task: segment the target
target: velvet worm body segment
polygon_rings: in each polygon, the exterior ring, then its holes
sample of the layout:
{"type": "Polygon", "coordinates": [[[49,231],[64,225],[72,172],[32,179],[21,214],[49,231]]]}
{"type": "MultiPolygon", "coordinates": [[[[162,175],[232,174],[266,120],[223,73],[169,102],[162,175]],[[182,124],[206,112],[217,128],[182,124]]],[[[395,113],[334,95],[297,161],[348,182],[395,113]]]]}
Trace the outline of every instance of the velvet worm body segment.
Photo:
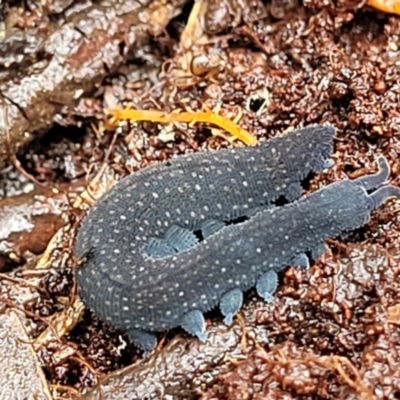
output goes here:
{"type": "MultiPolygon", "coordinates": [[[[153,332],[163,331],[178,326],[203,339],[203,312],[219,304],[228,324],[241,305],[242,291],[254,285],[262,272],[271,270],[268,251],[235,233],[243,229],[246,236],[249,224],[276,201],[281,198],[293,201],[301,196],[301,182],[311,173],[320,171],[329,164],[335,130],[329,126],[311,126],[287,134],[252,147],[186,155],[146,168],[123,179],[104,195],[90,210],[78,234],[75,251],[82,264],[77,273],[80,294],[84,301],[99,317],[117,327],[126,330],[133,341],[141,348],[149,350],[156,344],[153,332]],[[226,226],[225,224],[242,217],[250,218],[246,223],[226,226]]],[[[270,278],[266,277],[256,286],[267,295],[268,289],[276,278],[273,273],[270,278]]],[[[263,239],[269,241],[268,232],[275,235],[281,227],[271,224],[263,239]]]]}

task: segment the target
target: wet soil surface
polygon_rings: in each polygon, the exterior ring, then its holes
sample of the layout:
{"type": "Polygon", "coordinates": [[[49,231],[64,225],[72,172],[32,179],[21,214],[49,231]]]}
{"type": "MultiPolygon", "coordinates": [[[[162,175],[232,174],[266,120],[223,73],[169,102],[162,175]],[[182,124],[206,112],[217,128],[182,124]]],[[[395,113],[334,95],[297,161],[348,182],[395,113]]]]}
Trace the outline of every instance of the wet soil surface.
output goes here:
{"type": "MultiPolygon", "coordinates": [[[[100,321],[79,301],[74,281],[75,260],[71,251],[80,221],[96,198],[122,177],[148,165],[184,153],[245,145],[221,129],[205,124],[110,121],[106,111],[116,106],[168,112],[211,110],[234,121],[263,141],[286,130],[312,123],[332,123],[337,129],[333,167],[310,180],[306,193],[343,178],[353,178],[376,171],[376,157],[383,153],[391,165],[391,184],[400,185],[400,16],[380,13],[361,2],[309,0],[303,2],[220,0],[217,7],[210,1],[150,1],[92,2],[71,0],[42,2],[33,0],[28,2],[10,1],[0,5],[0,167],[0,335],[12,347],[4,353],[19,355],[29,362],[29,376],[18,384],[32,389],[37,398],[72,399],[258,399],[399,399],[400,395],[400,203],[391,200],[374,212],[371,223],[346,238],[328,241],[328,252],[307,271],[291,268],[284,271],[273,304],[265,304],[251,291],[245,297],[245,305],[231,328],[224,326],[218,311],[207,315],[208,343],[202,344],[178,330],[160,336],[157,351],[146,359],[123,335],[100,321]],[[15,350],[21,341],[25,344],[20,352],[15,350]]],[[[1,398],[14,398],[3,392],[1,398]]]]}

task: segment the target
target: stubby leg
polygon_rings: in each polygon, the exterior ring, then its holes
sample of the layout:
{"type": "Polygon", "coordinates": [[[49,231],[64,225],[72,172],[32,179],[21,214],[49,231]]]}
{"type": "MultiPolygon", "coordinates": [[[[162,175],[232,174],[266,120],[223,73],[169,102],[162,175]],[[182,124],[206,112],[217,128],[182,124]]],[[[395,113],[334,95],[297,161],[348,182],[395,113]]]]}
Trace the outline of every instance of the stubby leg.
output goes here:
{"type": "Polygon", "coordinates": [[[198,244],[198,240],[194,233],[187,229],[179,227],[180,226],[173,225],[166,231],[165,238],[169,244],[179,252],[187,250],[192,247],[196,246],[198,244]]]}
{"type": "Polygon", "coordinates": [[[297,199],[301,196],[302,190],[301,184],[297,182],[292,182],[288,187],[286,192],[285,197],[287,201],[291,202],[297,199]]]}
{"type": "Polygon", "coordinates": [[[295,266],[298,266],[307,270],[310,266],[310,263],[308,258],[306,254],[304,253],[300,253],[292,259],[291,264],[295,266]]]}
{"type": "Polygon", "coordinates": [[[207,340],[207,336],[204,332],[205,328],[205,321],[202,313],[198,310],[193,310],[184,315],[183,320],[181,326],[185,331],[192,335],[197,337],[201,342],[205,342],[207,340]]]}
{"type": "Polygon", "coordinates": [[[148,255],[154,258],[162,258],[176,253],[176,251],[165,239],[155,238],[150,238],[146,248],[146,251],[148,255]]]}
{"type": "Polygon", "coordinates": [[[323,165],[323,170],[328,169],[334,165],[334,161],[332,159],[328,158],[329,159],[324,160],[323,165]]]}
{"type": "Polygon", "coordinates": [[[327,250],[327,249],[324,243],[319,243],[321,244],[317,244],[312,250],[311,248],[311,256],[313,260],[316,260],[324,254],[327,250]]]}
{"type": "Polygon", "coordinates": [[[225,227],[226,225],[225,223],[214,219],[208,219],[202,224],[200,230],[201,228],[202,235],[204,239],[216,233],[225,227]]]}
{"type": "Polygon", "coordinates": [[[273,298],[272,294],[276,291],[278,284],[278,276],[276,272],[271,268],[269,271],[260,276],[256,284],[256,289],[259,296],[263,298],[267,302],[272,302],[273,298]]]}
{"type": "Polygon", "coordinates": [[[219,306],[222,313],[224,317],[224,323],[228,326],[232,324],[233,317],[235,316],[242,306],[243,302],[243,294],[241,290],[236,288],[229,291],[222,296],[219,306]]]}
{"type": "Polygon", "coordinates": [[[144,351],[146,355],[150,353],[155,347],[157,343],[157,338],[155,334],[145,331],[134,329],[132,329],[126,332],[129,338],[133,343],[136,346],[140,349],[144,351]]]}

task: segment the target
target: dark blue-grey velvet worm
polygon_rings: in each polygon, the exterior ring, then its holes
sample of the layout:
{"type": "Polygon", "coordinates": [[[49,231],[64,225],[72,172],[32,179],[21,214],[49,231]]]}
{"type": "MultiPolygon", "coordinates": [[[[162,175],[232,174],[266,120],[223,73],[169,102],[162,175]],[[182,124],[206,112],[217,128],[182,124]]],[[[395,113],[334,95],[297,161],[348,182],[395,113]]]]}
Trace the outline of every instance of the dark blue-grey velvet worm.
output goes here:
{"type": "MultiPolygon", "coordinates": [[[[276,271],[293,262],[303,265],[308,262],[303,253],[311,246],[313,250],[322,245],[323,238],[334,234],[326,225],[335,221],[322,209],[329,206],[341,211],[342,203],[335,203],[332,196],[338,196],[328,188],[290,206],[273,208],[273,203],[282,198],[291,203],[301,196],[301,182],[311,173],[320,171],[331,164],[332,140],[335,133],[333,127],[316,125],[295,131],[252,147],[186,155],[146,168],[123,179],[104,195],[90,210],[79,231],[75,248],[76,257],[82,262],[76,275],[82,299],[100,318],[127,332],[132,341],[144,350],[151,350],[156,343],[154,333],[180,326],[201,339],[205,340],[203,312],[219,305],[228,325],[241,306],[243,291],[256,285],[258,292],[269,300],[276,286],[276,271]],[[307,248],[300,241],[307,238],[307,248]]],[[[357,200],[368,197],[358,183],[348,182],[349,191],[336,187],[340,195],[337,201],[357,200]]],[[[343,231],[342,227],[338,222],[337,231],[343,231]]]]}

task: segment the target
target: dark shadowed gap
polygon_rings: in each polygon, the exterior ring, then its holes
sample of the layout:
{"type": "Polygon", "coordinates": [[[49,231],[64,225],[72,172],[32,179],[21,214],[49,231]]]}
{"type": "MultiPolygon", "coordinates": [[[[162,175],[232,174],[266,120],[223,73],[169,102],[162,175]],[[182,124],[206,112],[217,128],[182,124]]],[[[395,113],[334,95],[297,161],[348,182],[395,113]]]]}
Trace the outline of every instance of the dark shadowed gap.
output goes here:
{"type": "Polygon", "coordinates": [[[187,23],[189,16],[194,4],[194,0],[190,0],[183,6],[182,11],[178,16],[172,19],[166,27],[166,31],[175,42],[179,42],[180,40],[181,34],[183,30],[187,23]]]}
{"type": "Polygon", "coordinates": [[[59,125],[55,125],[44,134],[36,138],[19,152],[17,156],[23,168],[30,174],[40,181],[45,181],[61,183],[69,182],[85,175],[84,169],[79,167],[81,161],[81,157],[85,159],[86,154],[83,145],[87,131],[87,124],[82,124],[82,127],[72,126],[64,127],[59,125]]]}

